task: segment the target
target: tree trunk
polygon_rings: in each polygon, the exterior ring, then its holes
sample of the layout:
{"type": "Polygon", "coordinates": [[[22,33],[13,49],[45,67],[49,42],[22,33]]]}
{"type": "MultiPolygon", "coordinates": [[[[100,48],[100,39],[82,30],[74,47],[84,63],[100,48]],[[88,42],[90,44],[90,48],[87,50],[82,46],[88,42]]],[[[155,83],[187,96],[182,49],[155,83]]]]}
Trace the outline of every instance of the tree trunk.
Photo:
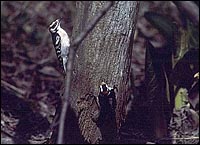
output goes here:
{"type": "MultiPolygon", "coordinates": [[[[78,49],[74,64],[73,73],[71,97],[70,103],[72,107],[78,115],[77,101],[79,97],[85,97],[89,93],[97,97],[99,92],[99,86],[102,82],[106,82],[109,86],[113,87],[115,85],[118,89],[116,96],[117,100],[116,116],[117,126],[119,128],[121,124],[121,121],[125,119],[126,112],[125,109],[128,97],[130,96],[130,87],[129,78],[130,74],[131,58],[134,32],[136,23],[136,19],[138,8],[138,2],[130,1],[116,1],[109,11],[106,14],[95,27],[94,29],[81,44],[78,49]]],[[[74,22],[73,37],[76,37],[89,23],[98,12],[102,9],[106,2],[98,1],[82,1],[76,3],[77,13],[76,17],[74,22]]]]}

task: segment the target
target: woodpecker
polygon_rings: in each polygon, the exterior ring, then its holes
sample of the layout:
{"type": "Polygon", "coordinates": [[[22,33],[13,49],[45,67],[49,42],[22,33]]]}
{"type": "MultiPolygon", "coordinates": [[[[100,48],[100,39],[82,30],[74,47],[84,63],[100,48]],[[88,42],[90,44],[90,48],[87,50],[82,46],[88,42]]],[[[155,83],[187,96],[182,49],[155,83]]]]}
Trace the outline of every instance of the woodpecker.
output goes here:
{"type": "Polygon", "coordinates": [[[104,82],[102,82],[100,86],[100,93],[104,94],[105,95],[106,94],[107,95],[112,88],[111,87],[107,87],[109,86],[104,82]]]}
{"type": "Polygon", "coordinates": [[[108,86],[105,82],[102,82],[100,86],[100,91],[98,97],[99,104],[100,110],[100,114],[98,118],[97,125],[100,126],[105,122],[106,118],[114,118],[115,114],[116,102],[116,98],[115,89],[117,89],[115,85],[113,88],[109,87],[108,86]]]}
{"type": "Polygon", "coordinates": [[[70,44],[70,40],[68,35],[65,30],[61,28],[60,23],[61,25],[61,21],[62,20],[58,19],[54,21],[50,24],[49,28],[50,34],[51,32],[53,44],[56,51],[57,56],[62,68],[63,68],[65,73],[66,73],[66,64],[68,60],[69,50],[70,44]]]}
{"type": "Polygon", "coordinates": [[[106,83],[102,82],[100,86],[100,92],[98,98],[99,103],[100,107],[105,106],[109,107],[107,108],[111,108],[115,109],[116,105],[116,95],[115,88],[117,92],[118,91],[116,86],[114,85],[113,89],[112,87],[108,87],[108,85],[106,83]]]}

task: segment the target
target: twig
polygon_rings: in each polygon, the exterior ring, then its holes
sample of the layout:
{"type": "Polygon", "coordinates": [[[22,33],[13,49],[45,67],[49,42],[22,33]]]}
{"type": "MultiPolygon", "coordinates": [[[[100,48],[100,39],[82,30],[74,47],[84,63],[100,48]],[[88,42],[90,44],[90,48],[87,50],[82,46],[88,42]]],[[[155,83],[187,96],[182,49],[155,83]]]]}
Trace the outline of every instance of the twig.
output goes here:
{"type": "Polygon", "coordinates": [[[70,48],[69,57],[67,65],[67,68],[65,82],[65,90],[63,98],[63,104],[60,119],[60,121],[58,133],[58,137],[57,144],[61,144],[63,143],[64,131],[65,122],[66,114],[69,104],[70,88],[71,84],[72,68],[74,61],[75,55],[79,45],[84,39],[93,29],[95,26],[99,21],[106,13],[114,3],[115,2],[109,1],[105,6],[94,18],[80,35],[76,37],[76,38],[73,42],[70,48]]]}
{"type": "Polygon", "coordinates": [[[112,1],[108,2],[104,8],[97,14],[85,29],[83,32],[81,32],[79,36],[78,35],[72,44],[72,48],[73,47],[77,48],[75,49],[79,48],[77,47],[89,33],[91,31],[92,31],[95,26],[99,21],[106,13],[114,3],[115,2],[112,1]]]}
{"type": "Polygon", "coordinates": [[[10,84],[5,81],[1,80],[1,86],[4,87],[4,88],[9,90],[15,93],[15,95],[19,97],[20,98],[24,98],[26,95],[27,94],[26,91],[20,89],[10,84]]]}
{"type": "Polygon", "coordinates": [[[194,2],[190,1],[173,1],[173,2],[177,7],[180,11],[187,15],[188,17],[193,23],[198,25],[199,23],[199,8],[194,2]]]}
{"type": "Polygon", "coordinates": [[[153,142],[146,142],[146,144],[156,144],[153,142]]]}
{"type": "MultiPolygon", "coordinates": [[[[14,138],[15,134],[11,134],[6,131],[5,130],[1,128],[1,133],[5,134],[6,135],[11,138],[14,138]]],[[[2,138],[1,137],[1,139],[2,139],[2,138]]]]}
{"type": "MultiPolygon", "coordinates": [[[[199,137],[195,137],[193,136],[191,137],[183,138],[185,137],[181,138],[169,138],[171,137],[167,138],[162,138],[154,142],[158,142],[164,140],[190,140],[199,139],[199,137]]],[[[155,144],[157,143],[151,142],[146,142],[146,144],[155,144]]]]}
{"type": "Polygon", "coordinates": [[[162,138],[157,141],[166,140],[188,140],[195,139],[199,139],[199,137],[191,136],[193,137],[187,137],[183,138],[185,137],[179,138],[162,138]]]}
{"type": "Polygon", "coordinates": [[[195,139],[199,139],[199,137],[189,137],[185,138],[172,138],[170,139],[177,140],[186,140],[195,139]]]}

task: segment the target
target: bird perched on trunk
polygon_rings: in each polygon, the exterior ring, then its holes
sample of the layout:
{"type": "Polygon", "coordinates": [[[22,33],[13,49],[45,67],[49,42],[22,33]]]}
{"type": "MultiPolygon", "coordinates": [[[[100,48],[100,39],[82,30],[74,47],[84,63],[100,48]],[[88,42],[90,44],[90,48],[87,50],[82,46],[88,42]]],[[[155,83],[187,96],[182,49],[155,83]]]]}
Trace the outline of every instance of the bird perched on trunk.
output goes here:
{"type": "Polygon", "coordinates": [[[54,45],[58,59],[61,65],[61,66],[64,70],[66,73],[66,64],[68,60],[69,50],[70,44],[70,40],[68,35],[65,30],[61,28],[60,23],[61,25],[61,21],[62,20],[58,19],[54,21],[50,24],[49,29],[50,32],[52,36],[53,45],[54,45]]]}
{"type": "Polygon", "coordinates": [[[109,116],[110,117],[114,116],[115,118],[116,99],[115,90],[116,89],[115,85],[113,88],[109,87],[108,86],[105,82],[102,82],[100,86],[100,90],[98,98],[100,106],[100,113],[99,120],[98,124],[101,125],[103,124],[106,118],[107,117],[109,116]]]}

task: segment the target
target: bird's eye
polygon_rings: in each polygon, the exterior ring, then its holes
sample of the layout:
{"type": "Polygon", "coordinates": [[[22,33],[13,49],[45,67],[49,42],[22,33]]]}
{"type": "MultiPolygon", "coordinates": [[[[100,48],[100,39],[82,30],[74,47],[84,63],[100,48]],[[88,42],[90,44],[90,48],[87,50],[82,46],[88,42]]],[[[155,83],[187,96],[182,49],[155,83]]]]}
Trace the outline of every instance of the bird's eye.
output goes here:
{"type": "Polygon", "coordinates": [[[53,28],[55,28],[57,24],[56,22],[53,26],[53,28]]]}

